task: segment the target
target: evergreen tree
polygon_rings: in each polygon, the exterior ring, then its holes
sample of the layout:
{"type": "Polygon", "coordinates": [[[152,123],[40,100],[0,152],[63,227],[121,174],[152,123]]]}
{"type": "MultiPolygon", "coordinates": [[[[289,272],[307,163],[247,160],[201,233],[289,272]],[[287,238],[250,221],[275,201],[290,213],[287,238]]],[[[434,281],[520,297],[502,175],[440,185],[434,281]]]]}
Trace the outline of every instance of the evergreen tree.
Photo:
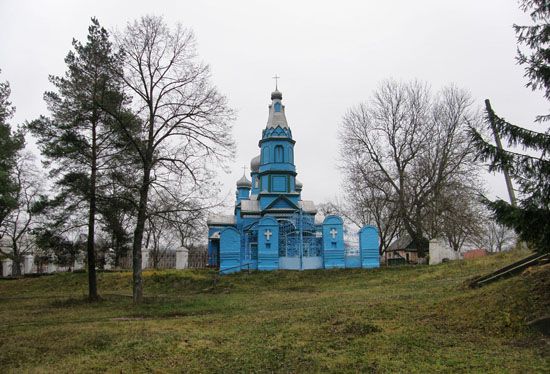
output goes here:
{"type": "Polygon", "coordinates": [[[51,76],[50,80],[58,92],[45,92],[45,100],[51,113],[51,118],[42,117],[27,125],[37,138],[42,152],[52,167],[51,173],[60,189],[60,193],[54,201],[61,205],[70,200],[72,210],[81,210],[87,206],[87,261],[89,277],[89,300],[98,299],[95,270],[95,231],[98,202],[102,192],[102,180],[104,172],[115,167],[112,161],[123,149],[112,118],[108,113],[119,111],[124,104],[124,99],[119,78],[120,56],[113,53],[108,33],[93,17],[86,44],[73,40],[73,51],[69,52],[66,58],[67,70],[64,77],[51,76]]]}
{"type": "Polygon", "coordinates": [[[24,138],[21,131],[13,132],[7,121],[13,116],[15,109],[9,100],[10,93],[11,93],[9,82],[0,82],[0,228],[4,220],[9,214],[13,210],[17,207],[17,184],[14,180],[13,175],[18,153],[24,147],[24,138]]]}
{"type": "MultiPolygon", "coordinates": [[[[492,201],[485,198],[485,202],[492,211],[496,220],[500,223],[515,230],[521,240],[540,252],[550,252],[550,128],[544,124],[550,118],[549,114],[537,117],[538,124],[547,128],[542,131],[534,131],[512,124],[495,114],[492,110],[488,109],[486,118],[488,125],[494,125],[497,135],[505,140],[513,150],[504,150],[485,141],[479,132],[472,128],[471,133],[475,145],[479,152],[479,159],[489,162],[489,171],[508,171],[518,187],[519,197],[517,206],[500,199],[492,201]],[[521,146],[524,152],[514,151],[521,146]]],[[[521,6],[522,10],[529,11],[534,24],[529,26],[514,26],[519,44],[528,47],[528,53],[518,49],[518,62],[525,66],[525,76],[530,80],[526,85],[534,90],[542,89],[546,98],[550,100],[550,6],[546,0],[523,0],[521,6]]]]}

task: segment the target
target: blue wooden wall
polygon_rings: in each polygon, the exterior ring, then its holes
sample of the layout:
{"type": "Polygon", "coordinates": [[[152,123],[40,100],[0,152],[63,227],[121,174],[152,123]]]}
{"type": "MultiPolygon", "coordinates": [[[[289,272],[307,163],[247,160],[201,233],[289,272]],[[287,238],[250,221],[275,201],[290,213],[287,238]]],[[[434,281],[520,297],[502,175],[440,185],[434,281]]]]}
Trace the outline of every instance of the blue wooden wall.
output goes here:
{"type": "Polygon", "coordinates": [[[376,227],[371,225],[367,225],[362,228],[359,232],[360,255],[361,257],[361,266],[364,268],[377,268],[380,266],[379,249],[379,236],[376,227]]]}

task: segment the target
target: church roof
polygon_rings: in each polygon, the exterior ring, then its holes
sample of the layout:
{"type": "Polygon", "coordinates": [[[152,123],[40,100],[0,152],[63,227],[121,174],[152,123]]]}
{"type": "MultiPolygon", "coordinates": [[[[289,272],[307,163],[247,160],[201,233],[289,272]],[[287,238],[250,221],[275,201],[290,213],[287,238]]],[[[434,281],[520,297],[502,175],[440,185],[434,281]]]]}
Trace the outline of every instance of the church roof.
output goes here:
{"type": "Polygon", "coordinates": [[[233,215],[213,215],[209,217],[207,221],[207,225],[211,226],[212,225],[234,225],[235,223],[235,216],[233,215]]]}
{"type": "Polygon", "coordinates": [[[303,211],[307,213],[317,213],[317,209],[313,201],[307,200],[301,200],[299,204],[303,211]]]}
{"type": "Polygon", "coordinates": [[[281,104],[282,97],[282,93],[277,90],[271,94],[272,104],[269,105],[269,114],[266,128],[277,128],[275,127],[287,128],[289,127],[286,119],[285,112],[285,107],[281,104]]]}
{"type": "Polygon", "coordinates": [[[252,184],[250,180],[247,179],[245,174],[243,174],[243,175],[236,183],[238,188],[243,187],[247,188],[251,188],[252,184]]]}
{"type": "Polygon", "coordinates": [[[259,200],[242,200],[241,203],[241,211],[244,213],[259,213],[261,212],[259,200]]]}

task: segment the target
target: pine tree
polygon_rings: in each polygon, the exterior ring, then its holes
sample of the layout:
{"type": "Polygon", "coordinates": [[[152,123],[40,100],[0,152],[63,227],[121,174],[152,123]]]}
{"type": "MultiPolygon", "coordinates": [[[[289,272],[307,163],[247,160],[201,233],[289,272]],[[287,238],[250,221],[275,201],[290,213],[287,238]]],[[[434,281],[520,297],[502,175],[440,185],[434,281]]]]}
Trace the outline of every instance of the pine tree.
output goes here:
{"type": "Polygon", "coordinates": [[[69,52],[66,58],[67,70],[64,77],[51,76],[50,80],[58,92],[45,92],[45,100],[51,113],[51,118],[42,117],[28,124],[29,128],[37,138],[43,154],[52,165],[51,173],[60,189],[60,193],[54,201],[65,206],[67,212],[83,210],[83,203],[87,208],[88,233],[87,240],[87,260],[89,279],[89,300],[98,300],[95,269],[95,229],[103,175],[105,171],[114,168],[111,161],[122,151],[114,120],[109,113],[119,111],[124,104],[120,78],[120,56],[113,52],[107,31],[101,27],[97,19],[92,18],[86,45],[73,39],[73,51],[69,52]]]}
{"type": "Polygon", "coordinates": [[[17,185],[13,179],[13,173],[18,153],[24,147],[24,139],[23,134],[19,131],[13,132],[7,121],[13,116],[15,109],[9,100],[10,93],[11,93],[9,82],[0,82],[0,228],[2,223],[12,210],[17,207],[17,185]]]}
{"type": "MultiPolygon", "coordinates": [[[[486,121],[489,126],[493,125],[497,135],[507,141],[508,146],[513,148],[504,151],[484,140],[480,133],[472,128],[471,135],[475,145],[479,152],[479,159],[488,162],[490,171],[507,171],[515,182],[519,193],[517,206],[500,199],[494,201],[484,200],[493,213],[496,220],[500,223],[515,230],[520,239],[539,252],[550,253],[550,128],[544,124],[550,119],[550,115],[542,115],[537,117],[538,126],[546,127],[545,131],[533,131],[510,123],[500,117],[489,108],[487,112],[486,121]],[[523,152],[515,150],[522,148],[523,152]]],[[[529,80],[527,86],[534,90],[543,90],[546,98],[550,101],[550,6],[546,0],[523,0],[521,6],[522,10],[529,11],[534,24],[529,26],[514,26],[519,44],[527,47],[527,52],[518,49],[518,62],[525,66],[525,75],[529,80]]]]}

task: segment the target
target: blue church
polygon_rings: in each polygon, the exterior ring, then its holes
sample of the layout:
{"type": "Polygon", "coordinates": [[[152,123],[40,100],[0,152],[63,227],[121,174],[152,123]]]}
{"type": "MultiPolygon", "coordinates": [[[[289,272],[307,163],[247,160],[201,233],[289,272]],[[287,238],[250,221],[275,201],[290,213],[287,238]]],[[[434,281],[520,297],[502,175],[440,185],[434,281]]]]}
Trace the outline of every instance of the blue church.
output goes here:
{"type": "Polygon", "coordinates": [[[264,270],[287,269],[294,270],[342,268],[352,267],[374,268],[379,266],[379,238],[375,226],[365,226],[359,232],[359,248],[352,249],[345,246],[343,221],[340,217],[333,215],[326,216],[322,222],[316,221],[317,209],[312,201],[302,199],[302,183],[298,181],[294,157],[295,141],[285,115],[285,106],[282,102],[282,93],[276,89],[271,95],[267,124],[259,142],[260,154],[252,159],[250,165],[250,180],[245,175],[236,182],[236,201],[233,215],[222,215],[211,217],[208,221],[208,244],[209,266],[219,268],[221,273],[227,273],[250,269],[264,270]]]}

